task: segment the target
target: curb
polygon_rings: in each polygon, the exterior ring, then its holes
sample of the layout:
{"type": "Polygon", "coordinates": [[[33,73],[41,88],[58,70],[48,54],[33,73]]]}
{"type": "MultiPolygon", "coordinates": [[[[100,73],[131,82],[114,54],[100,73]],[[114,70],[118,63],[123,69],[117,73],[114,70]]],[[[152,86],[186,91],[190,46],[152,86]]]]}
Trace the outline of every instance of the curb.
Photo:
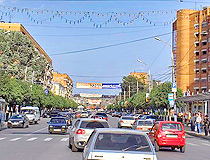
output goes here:
{"type": "Polygon", "coordinates": [[[185,131],[186,134],[197,137],[207,140],[210,140],[210,136],[200,135],[199,135],[196,133],[189,131],[185,131]]]}

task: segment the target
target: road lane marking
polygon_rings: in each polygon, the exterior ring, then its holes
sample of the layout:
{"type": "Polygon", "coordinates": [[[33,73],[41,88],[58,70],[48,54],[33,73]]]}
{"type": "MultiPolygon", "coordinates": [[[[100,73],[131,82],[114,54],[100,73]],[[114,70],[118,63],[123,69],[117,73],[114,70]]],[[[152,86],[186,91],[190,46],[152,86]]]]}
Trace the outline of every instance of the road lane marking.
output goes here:
{"type": "Polygon", "coordinates": [[[15,138],[10,140],[12,142],[22,139],[19,137],[19,138],[15,138]]]}
{"type": "Polygon", "coordinates": [[[2,137],[4,138],[0,138],[0,141],[6,139],[6,137],[2,137]]]}
{"type": "Polygon", "coordinates": [[[28,136],[29,136],[35,133],[39,132],[48,128],[49,127],[45,127],[45,128],[40,129],[30,133],[30,134],[25,135],[28,136]]]}
{"type": "Polygon", "coordinates": [[[64,142],[68,140],[70,138],[62,138],[60,141],[64,142]]]}
{"type": "Polygon", "coordinates": [[[34,138],[30,138],[26,141],[29,142],[33,141],[37,139],[37,137],[32,137],[34,138]]]}
{"type": "Polygon", "coordinates": [[[187,144],[194,146],[199,146],[199,145],[191,143],[188,142],[187,144]]]}
{"type": "Polygon", "coordinates": [[[203,145],[210,146],[210,144],[204,143],[202,143],[203,145]]]}
{"type": "Polygon", "coordinates": [[[50,141],[54,138],[47,138],[43,140],[46,142],[50,141]]]}

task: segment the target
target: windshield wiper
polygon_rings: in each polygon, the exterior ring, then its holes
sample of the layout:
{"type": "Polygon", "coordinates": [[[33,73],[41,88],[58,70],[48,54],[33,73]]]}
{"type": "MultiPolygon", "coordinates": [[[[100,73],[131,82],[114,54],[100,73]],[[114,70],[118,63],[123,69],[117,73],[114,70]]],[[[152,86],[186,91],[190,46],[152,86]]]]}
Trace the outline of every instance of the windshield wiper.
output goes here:
{"type": "Polygon", "coordinates": [[[138,146],[142,147],[139,145],[135,145],[128,147],[124,149],[122,149],[122,153],[123,152],[130,149],[134,147],[140,147],[138,146]]]}
{"type": "Polygon", "coordinates": [[[144,149],[150,147],[148,146],[141,146],[135,149],[138,150],[144,149]]]}

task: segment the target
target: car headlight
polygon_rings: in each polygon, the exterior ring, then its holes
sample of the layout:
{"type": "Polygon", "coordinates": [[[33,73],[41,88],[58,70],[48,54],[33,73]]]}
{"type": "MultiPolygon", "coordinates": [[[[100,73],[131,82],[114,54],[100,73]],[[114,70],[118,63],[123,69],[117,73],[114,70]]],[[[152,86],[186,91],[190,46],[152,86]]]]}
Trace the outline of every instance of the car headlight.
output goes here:
{"type": "Polygon", "coordinates": [[[66,126],[62,126],[62,128],[66,128],[66,126]]]}
{"type": "Polygon", "coordinates": [[[19,121],[19,123],[23,123],[23,121],[19,121]]]}
{"type": "Polygon", "coordinates": [[[53,126],[50,126],[48,127],[53,128],[53,126]]]}

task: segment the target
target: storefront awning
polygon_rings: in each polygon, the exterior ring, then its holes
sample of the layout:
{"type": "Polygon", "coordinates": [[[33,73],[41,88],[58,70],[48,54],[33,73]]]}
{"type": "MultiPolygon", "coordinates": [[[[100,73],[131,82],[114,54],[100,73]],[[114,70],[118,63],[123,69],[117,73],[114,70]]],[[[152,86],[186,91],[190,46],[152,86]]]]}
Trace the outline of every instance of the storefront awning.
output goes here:
{"type": "Polygon", "coordinates": [[[210,100],[210,93],[203,93],[201,94],[196,95],[192,96],[189,96],[185,97],[177,98],[177,101],[190,102],[203,101],[210,100]]]}

